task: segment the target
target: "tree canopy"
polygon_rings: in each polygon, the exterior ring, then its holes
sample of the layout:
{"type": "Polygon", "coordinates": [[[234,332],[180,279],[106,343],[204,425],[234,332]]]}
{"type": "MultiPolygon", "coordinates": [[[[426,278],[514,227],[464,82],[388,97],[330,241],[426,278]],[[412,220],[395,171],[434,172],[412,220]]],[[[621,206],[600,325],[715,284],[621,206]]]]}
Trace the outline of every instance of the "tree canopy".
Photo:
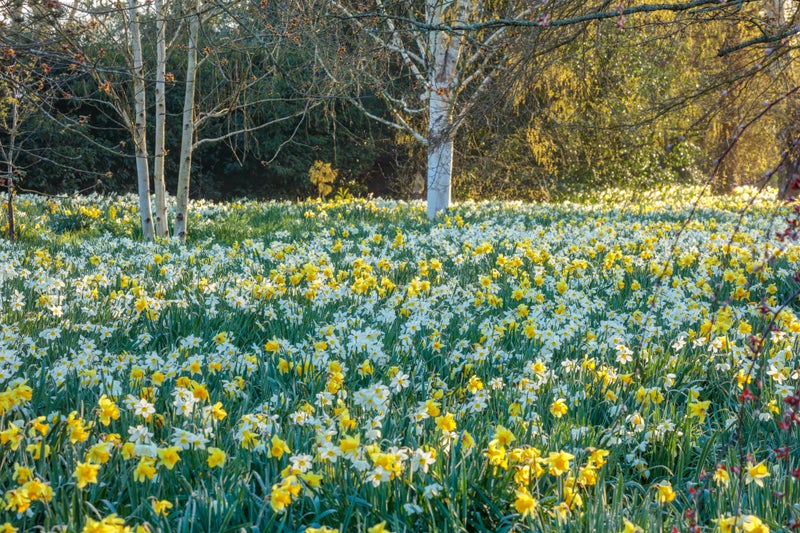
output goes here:
{"type": "MultiPolygon", "coordinates": [[[[138,180],[142,196],[164,181],[168,195],[176,195],[179,175],[193,177],[188,196],[219,199],[240,196],[299,198],[317,194],[308,172],[316,164],[326,164],[336,171],[332,189],[416,198],[427,190],[430,217],[449,205],[450,197],[551,198],[578,188],[605,185],[638,186],[654,182],[707,183],[719,191],[769,178],[791,194],[798,165],[796,36],[799,26],[797,3],[784,0],[650,2],[562,1],[541,2],[432,0],[410,2],[329,0],[311,2],[219,0],[169,2],[30,2],[6,0],[0,9],[0,82],[4,171],[22,188],[52,193],[95,187],[107,191],[129,191],[138,180]],[[188,50],[197,53],[196,65],[189,70],[188,50]]],[[[166,207],[157,195],[156,222],[162,224],[166,207]]]]}

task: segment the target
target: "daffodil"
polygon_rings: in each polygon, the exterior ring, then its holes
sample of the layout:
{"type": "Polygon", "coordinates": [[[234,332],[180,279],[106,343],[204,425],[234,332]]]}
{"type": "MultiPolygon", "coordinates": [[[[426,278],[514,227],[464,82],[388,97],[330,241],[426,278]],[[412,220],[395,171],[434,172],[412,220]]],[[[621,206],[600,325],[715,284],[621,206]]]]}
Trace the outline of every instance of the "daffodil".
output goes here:
{"type": "Polygon", "coordinates": [[[77,487],[81,489],[87,485],[97,483],[97,475],[100,469],[100,465],[88,463],[78,462],[75,470],[73,474],[77,481],[77,487]]]}
{"type": "Polygon", "coordinates": [[[152,506],[154,511],[157,515],[166,516],[169,512],[171,508],[172,510],[173,505],[170,501],[166,500],[152,500],[152,506]]]}
{"type": "Polygon", "coordinates": [[[644,530],[627,519],[623,517],[623,529],[618,533],[644,533],[644,530]]]}
{"type": "Polygon", "coordinates": [[[134,479],[138,482],[143,482],[147,480],[153,480],[157,473],[155,466],[155,459],[146,457],[142,457],[134,471],[134,479]]]}
{"type": "Polygon", "coordinates": [[[446,413],[445,415],[439,416],[435,418],[435,422],[437,427],[443,432],[449,433],[456,430],[456,422],[454,416],[450,413],[446,413]]]}
{"type": "Polygon", "coordinates": [[[560,418],[565,415],[568,411],[568,406],[563,398],[558,398],[552,402],[549,409],[551,414],[556,418],[560,418]]]}
{"type": "Polygon", "coordinates": [[[494,439],[499,446],[506,447],[516,440],[516,439],[513,433],[502,425],[498,425],[495,430],[494,439]]]}
{"type": "Polygon", "coordinates": [[[716,468],[713,475],[713,479],[717,485],[726,488],[730,485],[730,476],[726,468],[722,466],[718,466],[720,467],[716,468]]]}
{"type": "Polygon", "coordinates": [[[214,447],[209,447],[207,450],[208,455],[207,459],[207,463],[210,468],[220,468],[224,466],[226,459],[226,455],[224,451],[218,448],[214,447]]]}
{"type": "Polygon", "coordinates": [[[560,476],[569,471],[570,469],[570,461],[576,457],[569,453],[562,451],[558,452],[551,452],[545,460],[546,463],[549,468],[548,471],[552,476],[560,476]]]}
{"type": "Polygon", "coordinates": [[[286,442],[278,437],[277,435],[274,435],[271,440],[271,445],[269,449],[269,457],[280,458],[286,453],[292,453],[286,442]]]}
{"type": "Polygon", "coordinates": [[[719,529],[720,533],[732,533],[734,527],[737,521],[735,517],[727,516],[729,517],[721,517],[713,521],[717,524],[719,529]]]}
{"type": "Polygon", "coordinates": [[[692,402],[688,404],[688,408],[690,416],[698,419],[699,423],[703,423],[705,419],[707,412],[711,402],[707,400],[707,401],[696,402],[692,402]]]}
{"type": "Polygon", "coordinates": [[[527,489],[523,488],[523,489],[515,491],[515,499],[514,506],[517,512],[521,514],[523,519],[533,514],[538,506],[538,502],[530,493],[527,489]]]}
{"type": "Polygon", "coordinates": [[[279,513],[284,512],[287,506],[291,504],[292,500],[290,492],[284,487],[278,486],[274,486],[270,498],[270,504],[274,512],[279,513]]]}
{"type": "Polygon", "coordinates": [[[101,424],[108,426],[112,420],[117,420],[120,416],[120,412],[118,406],[105,394],[100,397],[98,401],[98,413],[101,424]]]}
{"type": "Polygon", "coordinates": [[[368,528],[367,529],[367,533],[392,533],[386,526],[386,521],[383,521],[373,526],[368,528]]]}
{"type": "Polygon", "coordinates": [[[325,526],[321,526],[319,527],[308,527],[305,529],[305,533],[339,533],[339,529],[335,528],[329,528],[325,526]]]}
{"type": "Polygon", "coordinates": [[[749,484],[753,482],[760,487],[764,486],[763,479],[770,476],[767,466],[762,462],[755,465],[748,462],[745,472],[745,483],[749,484]]]}
{"type": "Polygon", "coordinates": [[[164,465],[168,470],[172,470],[176,464],[181,459],[179,453],[181,448],[177,446],[170,447],[162,448],[157,449],[158,461],[159,466],[164,465]]]}
{"type": "Polygon", "coordinates": [[[667,481],[663,481],[655,486],[657,490],[656,495],[656,501],[661,504],[664,505],[673,501],[676,497],[676,493],[673,488],[671,484],[667,481]]]}
{"type": "Polygon", "coordinates": [[[742,530],[746,533],[769,533],[770,529],[768,525],[764,524],[761,519],[754,515],[748,515],[743,517],[741,525],[742,530]]]}

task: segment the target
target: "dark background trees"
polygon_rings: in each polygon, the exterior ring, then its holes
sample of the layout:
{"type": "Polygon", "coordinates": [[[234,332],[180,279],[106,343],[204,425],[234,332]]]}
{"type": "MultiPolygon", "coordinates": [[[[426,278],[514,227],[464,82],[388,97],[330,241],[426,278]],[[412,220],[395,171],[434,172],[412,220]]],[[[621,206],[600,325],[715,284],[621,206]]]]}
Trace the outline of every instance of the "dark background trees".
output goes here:
{"type": "MultiPolygon", "coordinates": [[[[797,98],[783,96],[797,85],[794,3],[767,0],[689,14],[667,12],[589,21],[555,39],[541,37],[548,28],[510,27],[497,50],[488,33],[459,34],[485,58],[484,73],[503,63],[502,73],[470,103],[469,113],[458,116],[460,132],[454,141],[454,196],[547,199],[583,187],[703,182],[713,174],[714,188],[722,192],[736,184],[754,181],[783,159],[782,184],[797,174],[797,98]],[[745,132],[740,127],[781,98],[745,132]]],[[[339,173],[334,188],[346,187],[353,194],[419,196],[424,188],[425,151],[410,133],[388,125],[402,117],[393,105],[421,91],[407,63],[366,42],[353,20],[373,29],[385,44],[393,41],[390,26],[369,16],[384,12],[399,17],[412,4],[352,3],[353,12],[330,10],[330,3],[253,2],[203,2],[205,12],[217,10],[200,31],[196,114],[215,113],[214,119],[205,121],[196,138],[222,138],[218,143],[198,143],[192,158],[192,197],[223,199],[239,196],[301,198],[316,194],[307,172],[315,161],[330,163],[339,173]]],[[[119,94],[130,95],[131,75],[124,70],[126,48],[109,28],[113,19],[122,28],[122,16],[109,11],[115,4],[94,3],[106,13],[105,32],[92,28],[92,12],[72,13],[63,6],[51,13],[21,8],[27,31],[11,31],[18,2],[3,1],[0,55],[14,53],[14,61],[41,61],[46,50],[50,80],[62,73],[60,89],[27,118],[26,145],[47,151],[47,157],[21,152],[16,161],[25,171],[21,186],[49,193],[74,191],[98,184],[106,193],[135,190],[136,173],[130,134],[108,108],[108,81],[119,94]],[[87,27],[79,38],[81,49],[65,44],[49,17],[87,27]]],[[[169,193],[175,195],[186,74],[184,2],[168,3],[167,35],[176,37],[167,55],[165,179],[169,193]]],[[[140,15],[145,58],[156,58],[157,16],[145,2],[140,15]]],[[[155,117],[155,69],[146,67],[148,117],[155,117]]],[[[485,12],[498,17],[507,9],[498,3],[485,12]]],[[[154,121],[148,120],[147,138],[155,137],[154,121]]],[[[552,16],[569,16],[571,9],[563,8],[552,16]]],[[[537,18],[550,13],[537,7],[537,18]]],[[[8,127],[0,135],[8,140],[8,127]]]]}

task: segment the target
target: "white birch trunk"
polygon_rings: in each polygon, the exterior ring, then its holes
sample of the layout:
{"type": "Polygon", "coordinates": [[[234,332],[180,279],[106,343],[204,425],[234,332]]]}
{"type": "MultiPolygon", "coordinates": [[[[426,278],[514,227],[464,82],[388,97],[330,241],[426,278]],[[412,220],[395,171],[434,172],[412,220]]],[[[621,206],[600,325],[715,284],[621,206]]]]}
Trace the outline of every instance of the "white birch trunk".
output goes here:
{"type": "Polygon", "coordinates": [[[449,98],[445,95],[439,95],[432,92],[429,103],[429,118],[427,168],[427,201],[428,217],[433,220],[439,212],[449,208],[451,199],[451,186],[453,151],[453,140],[451,135],[452,125],[449,120],[447,110],[449,106],[449,98]]]}
{"type": "Polygon", "coordinates": [[[174,229],[174,236],[178,237],[181,242],[185,242],[188,218],[188,206],[192,153],[193,151],[195,86],[197,62],[197,41],[199,33],[200,20],[199,9],[199,0],[193,0],[189,13],[190,18],[185,89],[185,95],[182,122],[182,136],[176,202],[176,211],[174,229]]]}
{"type": "Polygon", "coordinates": [[[154,160],[155,216],[155,222],[156,234],[162,238],[167,238],[169,234],[166,200],[167,196],[164,177],[165,143],[166,103],[165,93],[166,83],[166,26],[163,0],[155,0],[157,32],[156,41],[157,58],[155,90],[156,110],[154,160]]]}
{"type": "Polygon", "coordinates": [[[138,183],[139,203],[142,230],[144,239],[151,241],[154,237],[154,232],[149,191],[149,181],[148,158],[146,142],[146,110],[145,87],[141,39],[136,0],[129,0],[131,49],[133,56],[133,85],[135,110],[134,139],[138,183]]]}
{"type": "MultiPolygon", "coordinates": [[[[451,199],[454,124],[453,119],[453,110],[456,74],[463,41],[458,36],[442,32],[432,32],[429,37],[429,49],[432,61],[428,86],[429,93],[428,138],[427,197],[428,217],[433,220],[438,213],[449,208],[451,199]]],[[[459,18],[463,18],[465,10],[464,2],[453,1],[445,2],[429,0],[428,15],[434,24],[443,23],[446,13],[459,13],[459,18]]]]}

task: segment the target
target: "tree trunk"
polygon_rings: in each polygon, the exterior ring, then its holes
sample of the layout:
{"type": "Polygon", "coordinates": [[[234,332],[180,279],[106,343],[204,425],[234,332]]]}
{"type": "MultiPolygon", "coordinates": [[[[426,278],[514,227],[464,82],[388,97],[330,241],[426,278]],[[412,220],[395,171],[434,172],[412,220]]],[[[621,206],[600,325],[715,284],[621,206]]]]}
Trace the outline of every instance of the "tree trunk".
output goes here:
{"type": "Polygon", "coordinates": [[[149,180],[148,157],[146,141],[146,110],[145,87],[142,48],[136,0],[129,0],[131,49],[133,56],[133,85],[135,110],[134,139],[138,183],[139,203],[143,238],[151,241],[154,237],[154,232],[149,190],[149,180]]]}
{"type": "Polygon", "coordinates": [[[187,59],[187,66],[182,124],[182,137],[177,190],[175,223],[174,228],[174,235],[179,238],[181,242],[185,242],[187,228],[189,191],[194,132],[194,109],[195,87],[197,60],[197,41],[199,33],[200,20],[198,0],[194,0],[189,11],[190,20],[187,59]]]}
{"type": "Polygon", "coordinates": [[[785,163],[780,179],[778,191],[778,199],[784,201],[792,201],[796,199],[800,190],[800,154],[798,154],[798,147],[795,145],[789,154],[785,163]]]}
{"type": "Polygon", "coordinates": [[[726,120],[721,126],[717,141],[716,153],[718,158],[723,158],[716,167],[716,173],[711,184],[711,190],[714,195],[726,195],[732,193],[737,183],[737,173],[739,169],[738,160],[738,143],[732,137],[737,127],[735,122],[726,120]]]}
{"type": "Polygon", "coordinates": [[[434,93],[430,96],[429,109],[429,123],[427,173],[427,199],[428,217],[433,220],[439,212],[449,208],[451,199],[451,184],[453,153],[452,125],[448,119],[447,110],[449,104],[444,97],[434,93]]]}
{"type": "MultiPolygon", "coordinates": [[[[782,115],[784,119],[777,133],[778,146],[785,151],[785,159],[778,173],[778,199],[792,202],[800,192],[800,102],[796,93],[787,96],[782,115]]],[[[793,49],[789,48],[770,67],[774,77],[780,85],[781,89],[787,92],[792,91],[796,84],[795,69],[790,67],[795,55],[793,49]]],[[[771,23],[769,29],[771,33],[777,34],[785,30],[787,25],[794,22],[787,17],[788,0],[771,0],[766,3],[765,10],[771,23]]]]}
{"type": "Polygon", "coordinates": [[[14,176],[14,162],[19,121],[19,95],[15,93],[15,97],[12,101],[11,110],[11,127],[9,132],[7,149],[2,151],[6,161],[7,210],[8,235],[10,241],[14,242],[16,235],[15,218],[14,214],[13,199],[15,191],[14,176]]]}
{"type": "Polygon", "coordinates": [[[155,92],[156,108],[154,157],[155,219],[156,234],[163,239],[169,237],[169,231],[166,201],[167,196],[164,176],[165,142],[166,102],[165,94],[166,82],[166,26],[163,0],[155,0],[157,32],[156,44],[157,56],[155,92]]]}
{"type": "MultiPolygon", "coordinates": [[[[457,67],[462,47],[462,37],[441,31],[434,31],[429,34],[429,47],[433,64],[429,72],[428,92],[428,134],[427,138],[428,152],[427,189],[428,217],[433,220],[439,212],[450,208],[451,192],[454,126],[453,121],[453,109],[457,67]]],[[[459,19],[464,19],[465,2],[456,0],[446,1],[428,0],[428,13],[433,16],[431,22],[438,24],[444,23],[446,14],[457,10],[460,14],[459,19]]]]}
{"type": "Polygon", "coordinates": [[[8,191],[7,204],[7,210],[8,232],[9,240],[13,242],[16,236],[15,220],[13,203],[14,189],[14,183],[12,179],[8,177],[7,186],[8,191]]]}
{"type": "MultiPolygon", "coordinates": [[[[13,199],[15,191],[14,189],[13,170],[13,162],[10,156],[7,161],[7,173],[6,177],[7,197],[7,212],[8,234],[9,240],[13,242],[16,236],[15,218],[14,214],[13,199]]],[[[13,147],[14,140],[12,136],[11,143],[12,149],[13,147]]]]}

